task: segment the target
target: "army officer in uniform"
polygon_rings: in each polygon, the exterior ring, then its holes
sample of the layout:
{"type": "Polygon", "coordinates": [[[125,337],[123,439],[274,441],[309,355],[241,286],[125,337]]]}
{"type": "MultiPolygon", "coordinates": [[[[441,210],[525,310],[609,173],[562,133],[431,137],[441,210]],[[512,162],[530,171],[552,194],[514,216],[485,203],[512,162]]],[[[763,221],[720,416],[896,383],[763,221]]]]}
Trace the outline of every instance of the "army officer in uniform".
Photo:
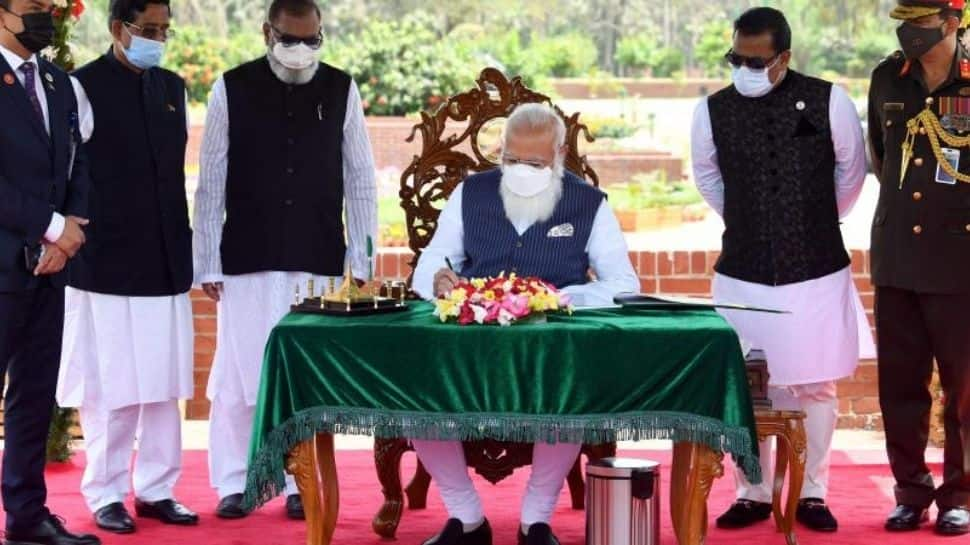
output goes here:
{"type": "Polygon", "coordinates": [[[970,328],[965,315],[970,306],[970,58],[960,43],[964,0],[900,0],[891,17],[902,21],[897,31],[902,49],[880,64],[873,73],[869,98],[869,129],[874,168],[882,186],[872,228],[872,275],[876,290],[876,316],[878,339],[880,400],[884,418],[889,459],[896,482],[895,491],[897,506],[886,522],[887,531],[916,530],[927,518],[927,509],[934,501],[940,509],[934,529],[942,535],[961,535],[970,531],[970,451],[970,328]],[[937,487],[924,459],[932,397],[929,388],[934,358],[938,366],[945,399],[945,438],[943,482],[937,487]]]}

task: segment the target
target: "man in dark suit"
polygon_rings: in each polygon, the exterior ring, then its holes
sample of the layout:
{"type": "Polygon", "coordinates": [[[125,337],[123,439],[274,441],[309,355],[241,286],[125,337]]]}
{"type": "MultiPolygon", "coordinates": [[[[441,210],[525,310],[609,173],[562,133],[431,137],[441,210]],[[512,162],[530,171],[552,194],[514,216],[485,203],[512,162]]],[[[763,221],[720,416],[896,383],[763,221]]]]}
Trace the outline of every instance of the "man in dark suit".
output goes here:
{"type": "Polygon", "coordinates": [[[95,536],[71,534],[46,507],[44,472],[47,433],[52,413],[61,346],[64,311],[64,278],[62,269],[84,242],[87,172],[83,157],[76,145],[76,101],[68,76],[36,54],[51,43],[53,35],[52,0],[0,0],[0,208],[0,377],[10,377],[4,404],[5,445],[2,469],[2,497],[6,518],[5,544],[90,545],[101,543],[95,536]]]}

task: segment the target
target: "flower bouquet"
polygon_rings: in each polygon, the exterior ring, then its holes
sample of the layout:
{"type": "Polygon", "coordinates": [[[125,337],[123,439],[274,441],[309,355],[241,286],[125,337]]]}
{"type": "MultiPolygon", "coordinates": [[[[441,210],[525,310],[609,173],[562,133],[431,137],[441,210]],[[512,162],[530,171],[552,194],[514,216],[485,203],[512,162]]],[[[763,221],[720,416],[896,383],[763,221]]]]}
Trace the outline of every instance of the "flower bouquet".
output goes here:
{"type": "Polygon", "coordinates": [[[505,326],[523,322],[544,319],[546,314],[552,312],[563,312],[571,314],[572,310],[568,295],[563,294],[550,284],[538,278],[532,277],[517,277],[514,273],[507,277],[503,274],[494,278],[479,278],[463,281],[457,285],[448,293],[436,299],[434,313],[442,322],[455,321],[461,325],[476,324],[497,324],[505,326]]]}
{"type": "Polygon", "coordinates": [[[70,45],[71,32],[85,10],[84,0],[54,0],[54,6],[53,15],[55,26],[54,42],[49,50],[45,52],[51,61],[67,71],[73,70],[75,66],[73,54],[70,45]]]}

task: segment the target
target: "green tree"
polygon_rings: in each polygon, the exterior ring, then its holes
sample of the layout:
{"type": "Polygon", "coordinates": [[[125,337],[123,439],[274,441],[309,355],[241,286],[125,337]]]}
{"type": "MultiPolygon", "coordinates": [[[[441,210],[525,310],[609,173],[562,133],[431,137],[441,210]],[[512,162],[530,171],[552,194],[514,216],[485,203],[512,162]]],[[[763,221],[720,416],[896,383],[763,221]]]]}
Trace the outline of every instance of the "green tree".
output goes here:
{"type": "Polygon", "coordinates": [[[685,61],[683,52],[679,49],[671,47],[664,47],[655,51],[651,58],[651,68],[653,76],[658,77],[671,77],[683,70],[685,61]]]}
{"type": "Polygon", "coordinates": [[[621,74],[627,76],[641,76],[644,70],[652,65],[653,57],[658,45],[655,38],[651,35],[643,33],[623,37],[618,41],[615,59],[621,74]]]}
{"type": "Polygon", "coordinates": [[[703,69],[704,74],[711,77],[725,77],[729,72],[728,66],[724,59],[724,55],[731,45],[733,36],[733,25],[725,19],[711,21],[702,26],[700,39],[695,47],[695,59],[699,67],[703,69]]]}
{"type": "Polygon", "coordinates": [[[476,75],[479,68],[465,48],[458,47],[450,40],[437,34],[428,14],[418,12],[406,16],[398,21],[372,21],[358,35],[346,37],[335,44],[326,57],[331,63],[349,72],[357,81],[367,113],[373,115],[405,115],[433,106],[441,99],[468,87],[476,75]]]}
{"type": "Polygon", "coordinates": [[[597,49],[592,39],[579,33],[571,33],[550,37],[533,38],[528,51],[538,60],[543,71],[553,77],[576,77],[586,75],[596,64],[597,49]]]}

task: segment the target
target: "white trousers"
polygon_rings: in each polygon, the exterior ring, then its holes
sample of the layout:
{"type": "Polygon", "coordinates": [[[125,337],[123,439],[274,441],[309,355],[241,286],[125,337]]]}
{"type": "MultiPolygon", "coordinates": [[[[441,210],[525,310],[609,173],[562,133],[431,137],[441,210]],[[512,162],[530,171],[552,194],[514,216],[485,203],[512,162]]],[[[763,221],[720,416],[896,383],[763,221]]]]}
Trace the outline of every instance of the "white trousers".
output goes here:
{"type": "MultiPolygon", "coordinates": [[[[245,493],[247,466],[249,446],[252,430],[255,407],[247,404],[241,395],[237,397],[221,394],[211,400],[209,458],[210,483],[221,499],[229,495],[245,493]]],[[[287,473],[285,495],[299,494],[294,478],[287,473]]]]}
{"type": "MultiPolygon", "coordinates": [[[[480,497],[470,477],[461,443],[457,441],[424,441],[412,440],[417,455],[437,485],[450,518],[456,518],[466,525],[480,522],[485,517],[480,497]]],[[[537,523],[549,523],[553,513],[566,477],[573,466],[581,449],[581,445],[562,443],[557,444],[535,443],[531,473],[522,502],[521,521],[526,526],[537,523]]]]}
{"type": "Polygon", "coordinates": [[[89,508],[93,512],[111,503],[122,502],[127,498],[133,484],[135,496],[139,499],[150,502],[173,498],[173,489],[181,471],[181,418],[177,400],[129,406],[112,410],[105,409],[96,402],[88,399],[80,408],[81,422],[85,439],[87,461],[81,484],[81,491],[89,508]],[[138,444],[138,452],[132,465],[132,460],[136,439],[138,444]]]}
{"type": "MultiPolygon", "coordinates": [[[[825,499],[828,491],[830,458],[831,445],[838,413],[837,385],[834,381],[812,384],[780,387],[770,386],[768,390],[768,396],[776,410],[800,410],[805,412],[806,416],[804,423],[807,436],[806,470],[805,478],[800,497],[825,499]]],[[[773,460],[771,439],[760,442],[760,462],[763,479],[762,484],[754,485],[747,481],[740,470],[735,471],[738,498],[769,504],[772,500],[773,460]]]]}

